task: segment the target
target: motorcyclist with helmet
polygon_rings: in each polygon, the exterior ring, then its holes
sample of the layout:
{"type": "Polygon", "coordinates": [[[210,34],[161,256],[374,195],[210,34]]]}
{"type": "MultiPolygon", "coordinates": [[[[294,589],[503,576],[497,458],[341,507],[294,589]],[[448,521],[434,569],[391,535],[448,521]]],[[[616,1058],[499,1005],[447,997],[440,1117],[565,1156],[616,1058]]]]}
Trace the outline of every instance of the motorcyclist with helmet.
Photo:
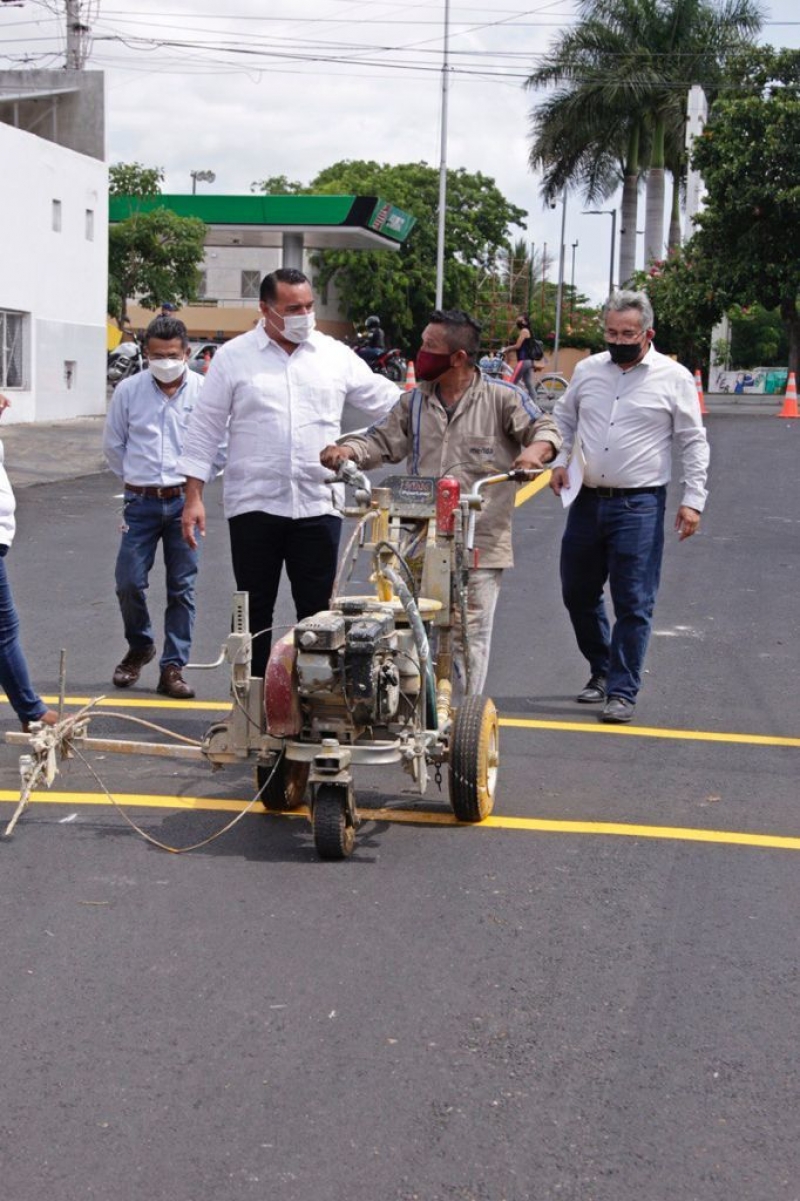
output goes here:
{"type": "Polygon", "coordinates": [[[385,334],[381,326],[380,318],[376,315],[369,315],[365,322],[365,331],[360,337],[357,352],[370,366],[386,348],[385,334]]]}

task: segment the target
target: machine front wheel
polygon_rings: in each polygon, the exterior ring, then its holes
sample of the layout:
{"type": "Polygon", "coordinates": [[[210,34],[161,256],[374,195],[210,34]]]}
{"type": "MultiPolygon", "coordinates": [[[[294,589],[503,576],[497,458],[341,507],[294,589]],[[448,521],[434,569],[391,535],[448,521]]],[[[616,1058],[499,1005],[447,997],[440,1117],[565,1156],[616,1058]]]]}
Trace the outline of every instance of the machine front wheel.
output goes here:
{"type": "Polygon", "coordinates": [[[467,697],[456,712],[453,723],[449,763],[449,790],[452,809],[457,819],[466,822],[478,822],[489,816],[493,809],[499,760],[499,729],[496,707],[491,699],[478,695],[467,697]]]}
{"type": "Polygon", "coordinates": [[[260,764],[256,768],[257,789],[261,790],[261,800],[266,810],[272,812],[286,812],[296,809],[302,804],[307,785],[310,765],[304,762],[288,760],[283,754],[275,768],[260,764]]]}
{"type": "Polygon", "coordinates": [[[312,825],[314,842],[320,858],[327,860],[342,860],[352,853],[355,843],[355,828],[348,820],[347,790],[340,785],[325,784],[317,787],[312,814],[312,825]]]}

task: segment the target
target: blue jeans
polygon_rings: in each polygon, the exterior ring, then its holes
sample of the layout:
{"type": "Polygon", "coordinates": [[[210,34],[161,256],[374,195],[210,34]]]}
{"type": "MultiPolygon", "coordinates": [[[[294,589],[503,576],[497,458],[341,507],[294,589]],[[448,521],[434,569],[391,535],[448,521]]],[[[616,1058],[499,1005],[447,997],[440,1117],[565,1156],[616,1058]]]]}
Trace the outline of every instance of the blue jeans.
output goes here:
{"type": "Polygon", "coordinates": [[[149,573],[153,566],[158,543],[162,541],[166,578],[167,602],[164,621],[165,633],[163,652],[160,661],[161,670],[170,663],[183,667],[188,662],[195,614],[194,591],[199,559],[198,552],[189,548],[181,536],[181,518],[184,501],[183,495],[167,500],[136,495],[125,491],[124,510],[124,529],[115,568],[116,589],[124,624],[125,636],[131,649],[144,650],[155,641],[146,599],[149,573]]]}
{"type": "Polygon", "coordinates": [[[592,674],[607,677],[606,694],[635,702],[639,690],[644,660],[650,636],[652,616],[659,583],[664,542],[665,487],[655,491],[602,499],[589,489],[582,489],[570,508],[561,551],[561,575],[563,599],[573,625],[579,649],[589,663],[592,674]],[[613,632],[606,611],[603,590],[608,581],[615,617],[613,632]]]}
{"type": "Polygon", "coordinates": [[[47,707],[34,690],[31,682],[27,665],[19,638],[19,622],[4,560],[8,547],[0,545],[0,684],[5,692],[12,707],[22,723],[34,722],[47,711],[47,707]]]}

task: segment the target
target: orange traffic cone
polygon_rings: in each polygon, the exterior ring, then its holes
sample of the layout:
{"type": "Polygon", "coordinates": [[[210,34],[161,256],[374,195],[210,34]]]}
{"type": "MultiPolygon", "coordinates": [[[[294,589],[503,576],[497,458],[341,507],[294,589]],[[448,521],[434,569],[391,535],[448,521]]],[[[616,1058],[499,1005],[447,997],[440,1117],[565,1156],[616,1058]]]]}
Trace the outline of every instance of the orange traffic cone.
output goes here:
{"type": "Polygon", "coordinates": [[[792,370],[788,375],[786,390],[784,401],[781,411],[777,415],[782,418],[799,418],[797,392],[795,374],[792,370]]]}
{"type": "Polygon", "coordinates": [[[700,373],[699,369],[695,371],[695,380],[700,410],[701,415],[707,415],[708,411],[705,403],[703,390],[701,373],[700,373]]]}
{"type": "Polygon", "coordinates": [[[412,390],[417,386],[414,364],[413,360],[408,360],[405,386],[405,391],[412,390]]]}

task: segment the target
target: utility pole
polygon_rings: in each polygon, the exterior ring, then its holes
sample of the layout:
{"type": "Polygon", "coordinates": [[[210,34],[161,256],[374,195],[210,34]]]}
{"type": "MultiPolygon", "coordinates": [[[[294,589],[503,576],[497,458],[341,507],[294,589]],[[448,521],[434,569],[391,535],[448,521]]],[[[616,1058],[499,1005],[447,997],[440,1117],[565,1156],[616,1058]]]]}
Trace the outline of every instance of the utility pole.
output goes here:
{"type": "Polygon", "coordinates": [[[435,295],[435,307],[441,310],[443,303],[444,265],[444,254],[446,219],[447,187],[447,155],[449,68],[449,0],[445,0],[444,17],[444,45],[442,75],[441,124],[439,182],[439,195],[435,295]]]}
{"type": "Polygon", "coordinates": [[[66,60],[65,65],[67,69],[83,70],[88,55],[88,41],[89,27],[81,22],[81,0],[65,0],[66,30],[66,60]]]}

